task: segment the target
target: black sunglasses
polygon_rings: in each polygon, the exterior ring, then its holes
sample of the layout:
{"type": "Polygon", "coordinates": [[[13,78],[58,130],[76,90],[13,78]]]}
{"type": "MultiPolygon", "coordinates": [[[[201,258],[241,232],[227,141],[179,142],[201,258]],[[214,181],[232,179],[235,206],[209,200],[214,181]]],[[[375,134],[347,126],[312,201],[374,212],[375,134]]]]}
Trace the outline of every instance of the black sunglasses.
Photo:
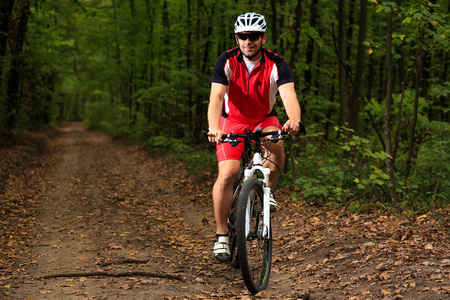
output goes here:
{"type": "Polygon", "coordinates": [[[245,40],[250,39],[250,41],[255,41],[259,39],[262,35],[262,33],[238,33],[237,35],[240,40],[247,41],[245,40]]]}

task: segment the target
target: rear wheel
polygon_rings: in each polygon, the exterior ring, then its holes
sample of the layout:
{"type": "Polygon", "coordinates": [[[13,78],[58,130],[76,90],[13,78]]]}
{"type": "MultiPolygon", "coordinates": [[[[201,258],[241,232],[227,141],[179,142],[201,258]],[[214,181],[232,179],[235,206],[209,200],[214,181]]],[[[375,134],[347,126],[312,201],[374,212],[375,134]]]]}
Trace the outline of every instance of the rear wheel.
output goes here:
{"type": "Polygon", "coordinates": [[[230,266],[236,269],[238,269],[240,265],[239,266],[239,261],[238,256],[236,242],[236,235],[234,230],[232,231],[230,231],[230,253],[231,257],[230,262],[230,266]]]}
{"type": "Polygon", "coordinates": [[[231,258],[230,261],[230,266],[236,269],[240,268],[237,249],[236,242],[236,233],[235,226],[236,222],[237,206],[238,201],[241,187],[241,181],[243,174],[243,169],[244,168],[240,167],[234,188],[233,202],[229,217],[228,223],[228,227],[230,235],[230,242],[229,240],[231,258]]]}
{"type": "Polygon", "coordinates": [[[236,220],[236,238],[237,252],[241,270],[244,281],[249,291],[254,294],[266,288],[269,281],[271,265],[272,247],[272,237],[263,237],[263,191],[262,184],[257,178],[250,178],[244,184],[240,192],[236,220]]]}

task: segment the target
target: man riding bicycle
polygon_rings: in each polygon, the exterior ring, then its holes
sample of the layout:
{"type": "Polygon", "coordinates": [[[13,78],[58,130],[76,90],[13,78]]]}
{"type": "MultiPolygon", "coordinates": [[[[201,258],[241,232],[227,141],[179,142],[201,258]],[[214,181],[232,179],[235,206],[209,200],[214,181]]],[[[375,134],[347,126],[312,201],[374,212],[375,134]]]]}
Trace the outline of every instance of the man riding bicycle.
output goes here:
{"type": "MultiPolygon", "coordinates": [[[[298,134],[301,115],[301,110],[294,87],[293,77],[289,66],[285,60],[275,53],[261,46],[266,42],[266,33],[267,26],[263,15],[251,12],[238,16],[235,25],[235,38],[238,46],[223,53],[218,59],[213,73],[208,111],[209,130],[208,135],[209,141],[217,143],[216,148],[219,170],[217,179],[213,188],[213,199],[216,224],[216,237],[214,245],[214,255],[220,261],[226,261],[230,259],[227,219],[233,200],[233,187],[239,170],[243,147],[242,143],[233,148],[229,143],[219,143],[223,134],[233,133],[240,134],[249,129],[253,131],[257,128],[263,128],[263,132],[282,129],[291,134],[298,134]],[[287,122],[281,126],[274,108],[278,91],[284,105],[288,118],[287,122]]],[[[270,143],[266,145],[271,154],[271,162],[266,161],[264,167],[270,168],[270,188],[274,189],[280,174],[279,170],[284,164],[285,157],[283,141],[276,143],[270,143]]],[[[272,213],[278,208],[272,193],[270,199],[272,213]]]]}

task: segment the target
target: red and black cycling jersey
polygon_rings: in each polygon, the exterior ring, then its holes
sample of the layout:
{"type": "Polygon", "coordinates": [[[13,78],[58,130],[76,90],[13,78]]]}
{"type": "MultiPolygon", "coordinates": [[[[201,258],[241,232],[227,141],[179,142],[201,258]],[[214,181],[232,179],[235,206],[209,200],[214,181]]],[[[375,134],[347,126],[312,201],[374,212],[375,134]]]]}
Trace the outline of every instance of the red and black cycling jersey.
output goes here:
{"type": "Polygon", "coordinates": [[[213,75],[212,82],[227,85],[222,112],[223,117],[232,119],[235,122],[246,124],[255,124],[262,121],[265,117],[276,115],[274,107],[279,86],[294,81],[290,68],[287,62],[277,54],[265,48],[261,48],[261,58],[259,62],[253,69],[250,74],[245,63],[242,52],[236,47],[222,54],[218,59],[215,66],[213,75]]]}

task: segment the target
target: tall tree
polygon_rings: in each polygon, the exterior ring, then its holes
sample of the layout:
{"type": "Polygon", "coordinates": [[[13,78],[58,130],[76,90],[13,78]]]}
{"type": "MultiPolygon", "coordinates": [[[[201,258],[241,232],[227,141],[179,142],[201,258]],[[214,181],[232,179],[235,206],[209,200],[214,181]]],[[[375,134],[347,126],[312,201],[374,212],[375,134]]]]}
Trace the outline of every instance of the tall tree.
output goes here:
{"type": "Polygon", "coordinates": [[[394,74],[393,67],[392,44],[392,19],[393,13],[391,6],[387,15],[386,24],[386,61],[387,71],[386,94],[386,101],[383,118],[384,118],[384,135],[386,159],[385,158],[386,168],[386,172],[388,176],[388,184],[389,194],[391,199],[395,204],[397,201],[396,182],[394,172],[394,161],[392,148],[391,141],[391,115],[393,100],[392,93],[393,95],[393,80],[394,74]]]}
{"type": "Polygon", "coordinates": [[[289,65],[293,68],[297,58],[297,53],[299,48],[300,38],[300,32],[302,17],[302,0],[298,0],[297,3],[295,10],[295,18],[292,30],[294,35],[294,42],[292,46],[291,57],[289,61],[289,65]]]}
{"type": "MultiPolygon", "coordinates": [[[[312,83],[312,69],[314,49],[314,44],[315,44],[314,40],[311,36],[308,41],[308,43],[306,51],[306,62],[305,62],[307,67],[304,75],[305,85],[303,90],[303,94],[304,93],[310,90],[312,83]]],[[[314,28],[316,27],[317,21],[317,8],[318,0],[312,0],[311,4],[310,5],[310,26],[314,28]]]]}
{"type": "Polygon", "coordinates": [[[353,80],[354,87],[352,91],[351,95],[349,99],[349,111],[351,116],[352,116],[349,120],[349,124],[352,129],[356,132],[358,132],[359,126],[360,102],[361,104],[360,94],[363,77],[365,62],[366,53],[364,43],[366,39],[367,27],[367,0],[360,0],[360,7],[358,29],[357,53],[356,58],[356,71],[353,80]]]}
{"type": "Polygon", "coordinates": [[[18,0],[14,7],[13,13],[17,16],[10,20],[10,40],[9,42],[11,55],[10,70],[8,76],[7,85],[6,106],[8,115],[7,118],[7,122],[8,126],[14,127],[20,112],[19,112],[21,104],[20,101],[20,96],[19,91],[22,71],[23,59],[23,53],[25,38],[27,30],[28,19],[30,15],[30,4],[29,0],[18,0]]]}
{"type": "Polygon", "coordinates": [[[11,15],[14,3],[15,0],[2,0],[0,4],[0,78],[2,78],[4,63],[5,59],[4,58],[6,54],[9,30],[11,15]]]}
{"type": "Polygon", "coordinates": [[[338,0],[338,49],[339,65],[338,69],[339,77],[339,88],[340,110],[340,124],[344,125],[349,123],[350,114],[348,101],[347,74],[345,65],[346,63],[346,15],[345,0],[338,0]]]}
{"type": "Polygon", "coordinates": [[[278,44],[278,36],[279,34],[277,28],[277,19],[278,17],[277,12],[277,8],[278,4],[276,0],[270,0],[271,12],[271,27],[270,25],[271,30],[272,40],[274,44],[278,44]]]}
{"type": "Polygon", "coordinates": [[[410,126],[409,142],[408,147],[408,155],[407,159],[406,166],[405,178],[409,178],[411,166],[411,162],[413,154],[414,149],[415,133],[417,123],[418,115],[418,104],[420,95],[420,91],[421,75],[424,68],[424,60],[425,54],[423,49],[421,45],[419,52],[419,62],[415,78],[415,93],[414,102],[413,119],[410,126]]]}

